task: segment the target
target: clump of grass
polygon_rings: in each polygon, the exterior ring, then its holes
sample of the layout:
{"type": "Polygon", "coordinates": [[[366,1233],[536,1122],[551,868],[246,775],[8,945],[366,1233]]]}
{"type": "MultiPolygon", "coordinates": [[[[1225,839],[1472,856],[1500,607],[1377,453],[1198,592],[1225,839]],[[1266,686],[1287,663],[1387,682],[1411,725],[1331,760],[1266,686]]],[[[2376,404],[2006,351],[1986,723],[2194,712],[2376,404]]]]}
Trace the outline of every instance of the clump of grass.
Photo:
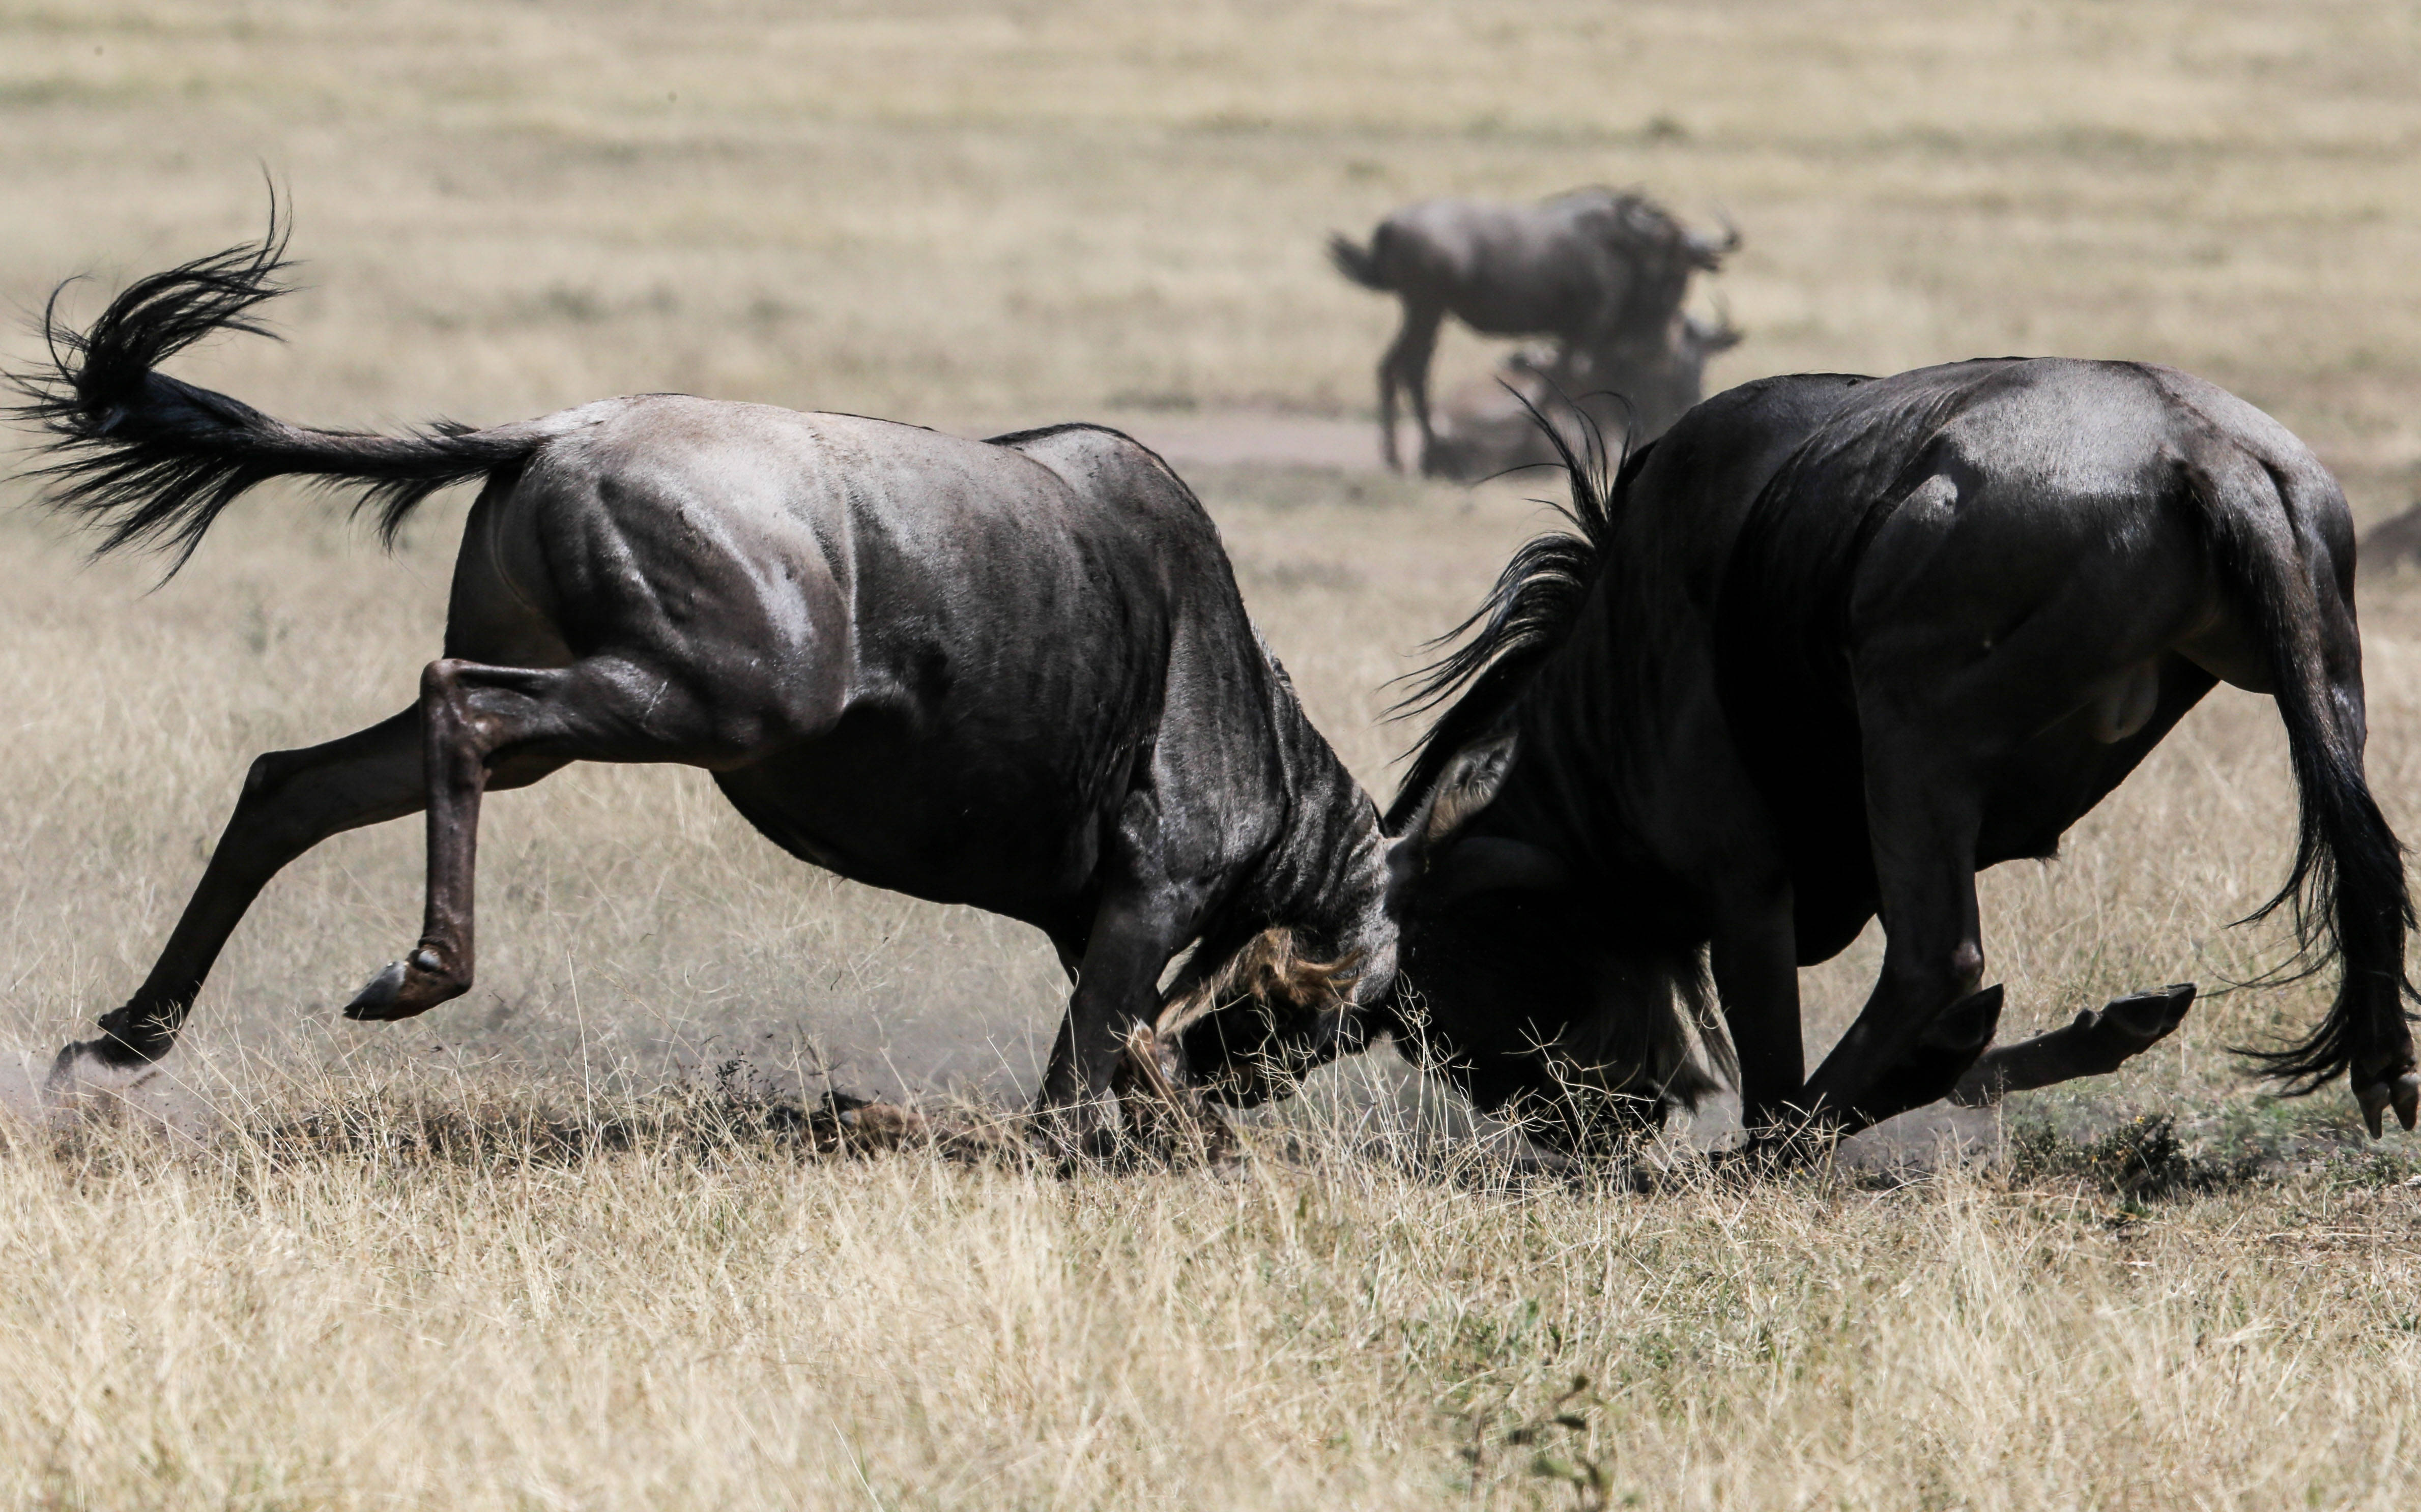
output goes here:
{"type": "Polygon", "coordinates": [[[2278,1167],[2258,1149],[2222,1154],[2197,1147],[2179,1133],[2175,1115],[2142,1113],[2098,1136],[2079,1141],[2049,1122],[2028,1123],[2011,1131],[2007,1161],[2010,1179],[2016,1183],[2073,1182],[2131,1198],[2159,1197],[2229,1190],[2275,1175],[2278,1167]]]}

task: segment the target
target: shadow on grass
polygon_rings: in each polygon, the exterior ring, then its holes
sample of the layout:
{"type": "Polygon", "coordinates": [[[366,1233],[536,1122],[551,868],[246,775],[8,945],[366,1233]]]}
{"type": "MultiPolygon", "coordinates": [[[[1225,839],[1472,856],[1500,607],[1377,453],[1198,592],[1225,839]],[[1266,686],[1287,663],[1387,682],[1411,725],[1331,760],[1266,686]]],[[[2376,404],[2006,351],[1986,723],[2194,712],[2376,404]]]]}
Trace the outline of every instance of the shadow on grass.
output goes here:
{"type": "Polygon", "coordinates": [[[2183,1129],[2175,1114],[2139,1114],[2098,1134],[2069,1133],[2050,1120],[2030,1120],[2010,1127],[2003,1169],[2013,1186],[2064,1185],[2102,1192],[2132,1200],[2226,1192],[2308,1178],[2337,1188],[2421,1184],[2421,1159],[2399,1145],[2371,1145],[2331,1114],[2304,1103],[2267,1099],[2231,1106],[2183,1129]]]}

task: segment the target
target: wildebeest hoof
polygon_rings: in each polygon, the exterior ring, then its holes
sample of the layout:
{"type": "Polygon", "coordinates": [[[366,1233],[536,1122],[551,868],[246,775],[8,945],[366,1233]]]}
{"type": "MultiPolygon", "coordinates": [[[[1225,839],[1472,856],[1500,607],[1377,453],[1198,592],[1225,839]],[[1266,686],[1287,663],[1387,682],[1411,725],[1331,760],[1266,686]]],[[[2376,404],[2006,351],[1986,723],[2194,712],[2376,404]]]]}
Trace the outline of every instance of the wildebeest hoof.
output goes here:
{"type": "Polygon", "coordinates": [[[1718,1152],[1710,1158],[1709,1170],[1715,1175],[1758,1180],[1784,1177],[1818,1164],[1833,1152],[1841,1136],[1841,1130],[1833,1119],[1819,1118],[1789,1125],[1777,1125],[1752,1132],[1747,1140],[1736,1149],[1718,1152]]]}
{"type": "Polygon", "coordinates": [[[1090,1152],[1100,1146],[1105,1130],[1100,1127],[1097,1108],[1086,1103],[1056,1103],[1046,1098],[1024,1123],[1024,1136],[1041,1160],[1055,1166],[1063,1175],[1071,1174],[1085,1164],[1090,1152]]]}
{"type": "Polygon", "coordinates": [[[62,1052],[62,1058],[73,1052],[111,1068],[128,1068],[148,1066],[165,1055],[174,1045],[174,1031],[164,1015],[155,1010],[138,1012],[130,1006],[120,1006],[99,1017],[100,1038],[70,1045],[62,1052]]]}
{"type": "Polygon", "coordinates": [[[1995,985],[1962,997],[1940,1012],[1923,1031],[1919,1041],[1929,1049],[1948,1052],[1954,1054],[1980,1054],[1995,1034],[2006,993],[2003,986],[1995,985]]]}
{"type": "Polygon", "coordinates": [[[2352,1089],[2369,1134],[2374,1140],[2384,1136],[2384,1113],[2392,1107],[2403,1130],[2413,1131],[2421,1114],[2421,1073],[2408,1068],[2392,1077],[2362,1078],[2358,1073],[2352,1080],[2352,1089]]]}
{"type": "Polygon", "coordinates": [[[358,1021],[390,1021],[416,1016],[463,992],[468,985],[444,973],[436,955],[425,949],[416,951],[409,960],[391,962],[373,976],[342,1011],[344,1018],[358,1021]]]}
{"type": "Polygon", "coordinates": [[[2198,990],[2195,983],[2183,983],[2114,999],[2100,1010],[2082,1009],[2068,1032],[2077,1038],[2079,1056],[2096,1062],[2094,1074],[2115,1070],[2176,1030],[2189,1010],[2198,990]]]}
{"type": "Polygon", "coordinates": [[[56,1110],[74,1104],[86,1091],[99,1090],[124,1095],[137,1089],[157,1075],[156,1057],[136,1053],[124,1041],[114,1037],[68,1044],[58,1052],[42,1086],[41,1102],[46,1109],[56,1110]]]}

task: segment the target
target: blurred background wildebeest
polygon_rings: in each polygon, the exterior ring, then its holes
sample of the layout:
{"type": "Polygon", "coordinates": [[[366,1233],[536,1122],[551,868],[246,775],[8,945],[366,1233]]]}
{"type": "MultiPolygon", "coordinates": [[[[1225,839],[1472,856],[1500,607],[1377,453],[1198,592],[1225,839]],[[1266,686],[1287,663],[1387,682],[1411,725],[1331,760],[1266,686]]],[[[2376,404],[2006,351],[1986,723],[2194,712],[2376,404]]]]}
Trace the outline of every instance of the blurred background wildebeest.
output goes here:
{"type": "Polygon", "coordinates": [[[1583,458],[1610,447],[1616,453],[1660,434],[1704,396],[1707,362],[1740,344],[1745,334],[1724,314],[1710,321],[1684,310],[1668,326],[1663,339],[1624,346],[1591,362],[1573,363],[1570,350],[1532,345],[1517,350],[1489,374],[1460,382],[1435,407],[1436,432],[1430,444],[1429,470],[1437,475],[1473,483],[1523,469],[1558,465],[1562,448],[1583,458]]]}
{"type": "Polygon", "coordinates": [[[1526,422],[1528,407],[1460,406],[1444,444],[1429,402],[1429,377],[1440,328],[1449,315],[1480,335],[1549,338],[1547,356],[1512,369],[1532,406],[1557,395],[1603,394],[1618,397],[1594,413],[1597,424],[1637,442],[1655,435],[1697,399],[1706,358],[1740,339],[1727,320],[1710,327],[1687,320],[1682,308],[1694,273],[1715,271],[1741,242],[1735,227],[1719,237],[1691,230],[1639,191],[1577,189],[1531,205],[1451,198],[1418,202],[1382,220],[1365,246],[1338,234],[1330,240],[1331,261],[1352,283],[1398,297],[1403,320],[1377,370],[1382,452],[1387,466],[1398,467],[1397,395],[1405,395],[1419,439],[1421,472],[1471,482],[1525,462],[1554,460],[1526,422]]]}

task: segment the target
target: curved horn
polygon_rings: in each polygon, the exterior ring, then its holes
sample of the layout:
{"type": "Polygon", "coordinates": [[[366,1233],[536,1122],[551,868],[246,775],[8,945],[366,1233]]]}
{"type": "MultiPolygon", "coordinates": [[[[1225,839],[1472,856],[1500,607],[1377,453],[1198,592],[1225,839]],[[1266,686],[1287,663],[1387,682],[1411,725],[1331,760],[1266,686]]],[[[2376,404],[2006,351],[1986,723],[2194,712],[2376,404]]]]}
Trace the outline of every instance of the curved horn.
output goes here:
{"type": "Polygon", "coordinates": [[[1710,272],[1718,270],[1723,257],[1739,249],[1742,240],[1739,228],[1726,212],[1718,207],[1714,216],[1723,228],[1723,237],[1719,240],[1703,232],[1693,231],[1687,235],[1687,242],[1698,266],[1710,272]]]}
{"type": "Polygon", "coordinates": [[[1694,317],[1684,317],[1684,334],[1686,341],[1701,355],[1723,351],[1740,344],[1744,339],[1745,332],[1732,321],[1727,301],[1719,294],[1715,299],[1715,322],[1710,326],[1694,317]]]}

